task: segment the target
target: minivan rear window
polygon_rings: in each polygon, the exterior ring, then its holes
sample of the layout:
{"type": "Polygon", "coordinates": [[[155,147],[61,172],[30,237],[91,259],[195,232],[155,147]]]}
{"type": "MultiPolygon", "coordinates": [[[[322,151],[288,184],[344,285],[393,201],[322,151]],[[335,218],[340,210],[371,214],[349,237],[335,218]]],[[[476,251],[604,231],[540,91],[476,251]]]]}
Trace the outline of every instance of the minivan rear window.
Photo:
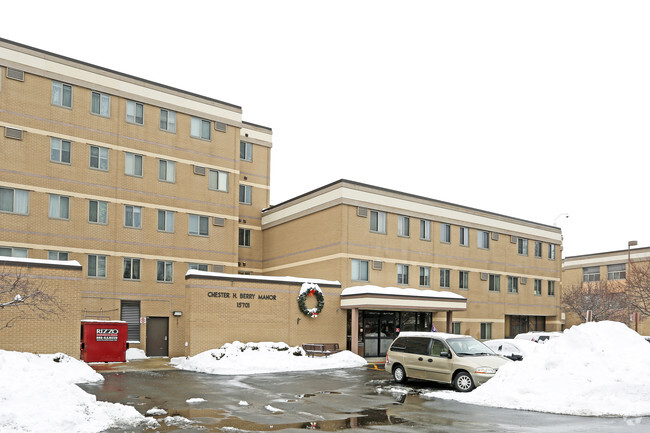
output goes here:
{"type": "Polygon", "coordinates": [[[429,352],[429,347],[431,340],[430,338],[422,337],[398,337],[391,346],[391,350],[393,351],[427,355],[429,352]]]}

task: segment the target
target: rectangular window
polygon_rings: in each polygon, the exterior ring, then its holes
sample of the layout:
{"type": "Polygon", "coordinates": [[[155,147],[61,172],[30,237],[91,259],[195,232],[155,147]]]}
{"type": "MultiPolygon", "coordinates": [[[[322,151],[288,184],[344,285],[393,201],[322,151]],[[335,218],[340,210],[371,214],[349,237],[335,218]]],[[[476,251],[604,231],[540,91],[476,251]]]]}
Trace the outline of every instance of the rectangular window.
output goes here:
{"type": "Polygon", "coordinates": [[[239,228],[239,244],[237,244],[241,247],[250,247],[251,245],[251,229],[239,228]]]}
{"type": "Polygon", "coordinates": [[[461,322],[452,322],[452,332],[450,333],[460,335],[461,333],[461,322]]]}
{"type": "Polygon", "coordinates": [[[176,112],[164,109],[160,109],[160,129],[169,132],[176,133],[176,112]]]}
{"type": "Polygon", "coordinates": [[[228,190],[228,173],[223,171],[215,170],[210,169],[208,179],[209,185],[209,189],[218,191],[227,192],[228,190]]]}
{"type": "Polygon", "coordinates": [[[477,233],[477,247],[481,249],[489,249],[490,233],[487,231],[482,230],[478,230],[477,233]]]}
{"type": "Polygon", "coordinates": [[[69,141],[58,138],[51,137],[50,161],[54,162],[70,164],[71,142],[69,141]]]}
{"type": "Polygon", "coordinates": [[[542,256],[542,242],[540,241],[534,241],[534,253],[536,258],[541,258],[542,256]]]}
{"type": "Polygon", "coordinates": [[[450,286],[450,270],[448,269],[440,269],[440,287],[443,288],[449,288],[450,286]]]}
{"type": "Polygon", "coordinates": [[[500,292],[500,275],[492,274],[490,274],[488,278],[489,280],[489,291],[498,292],[500,292]]]}
{"type": "Polygon", "coordinates": [[[174,232],[174,212],[170,211],[162,210],[158,210],[158,230],[160,231],[172,233],[174,232]]]}
{"type": "Polygon", "coordinates": [[[96,146],[90,146],[90,168],[98,169],[99,170],[108,171],[108,155],[109,151],[107,148],[96,146]]]}
{"type": "Polygon", "coordinates": [[[133,176],[141,177],[143,174],[143,159],[142,155],[132,154],[134,153],[125,152],[125,174],[133,176]]]}
{"type": "Polygon", "coordinates": [[[480,328],[480,338],[481,340],[485,340],[492,339],[492,323],[481,323],[480,328]]]}
{"type": "Polygon", "coordinates": [[[132,280],[140,280],[140,259],[136,258],[124,258],[123,265],[123,279],[132,280]]]}
{"type": "Polygon", "coordinates": [[[420,266],[420,286],[425,287],[430,287],[430,267],[428,267],[420,266]]]}
{"type": "Polygon", "coordinates": [[[591,267],[584,267],[583,270],[583,281],[586,282],[593,282],[600,281],[600,267],[598,266],[593,266],[591,267]]]}
{"type": "Polygon", "coordinates": [[[69,260],[69,253],[67,252],[53,251],[48,251],[48,260],[58,260],[65,261],[69,260]]]}
{"type": "Polygon", "coordinates": [[[189,216],[189,234],[196,235],[204,236],[208,236],[209,218],[208,216],[203,216],[191,214],[189,216]]]}
{"type": "Polygon", "coordinates": [[[252,204],[252,187],[248,185],[240,185],[239,188],[239,203],[248,205],[252,204]]]}
{"type": "Polygon", "coordinates": [[[549,244],[548,247],[548,259],[553,260],[555,260],[555,247],[557,247],[553,244],[549,244]]]}
{"type": "Polygon", "coordinates": [[[547,283],[548,293],[547,291],[548,296],[555,296],[555,281],[548,281],[547,283]]]}
{"type": "Polygon", "coordinates": [[[431,239],[431,221],[427,220],[420,220],[420,239],[423,240],[430,241],[431,239]]]}
{"type": "Polygon", "coordinates": [[[18,214],[27,215],[29,210],[29,193],[27,190],[3,188],[0,188],[0,212],[6,212],[18,214]]]}
{"type": "Polygon", "coordinates": [[[538,279],[535,279],[534,282],[534,295],[539,296],[541,296],[542,292],[542,280],[538,279]]]}
{"type": "Polygon", "coordinates": [[[108,202],[93,200],[89,200],[89,204],[88,221],[91,223],[103,224],[107,224],[108,206],[108,202]]]}
{"type": "Polygon", "coordinates": [[[69,197],[52,194],[50,194],[49,199],[49,217],[56,219],[69,219],[69,197]]]}
{"type": "Polygon", "coordinates": [[[124,210],[125,208],[125,212],[124,223],[125,227],[134,228],[142,228],[142,208],[139,206],[125,205],[124,210]]]}
{"type": "Polygon", "coordinates": [[[440,236],[441,242],[446,243],[450,243],[451,241],[450,228],[451,228],[450,224],[446,224],[442,223],[441,226],[441,232],[440,236]]]}
{"type": "Polygon", "coordinates": [[[157,263],[157,282],[173,282],[173,262],[169,261],[160,261],[160,259],[157,263]]]}
{"type": "Polygon", "coordinates": [[[370,210],[370,231],[373,232],[386,234],[386,213],[379,211],[374,211],[370,210]]]}
{"type": "Polygon", "coordinates": [[[409,265],[402,264],[398,264],[397,267],[397,283],[400,284],[404,284],[404,285],[408,284],[409,278],[409,265]]]}
{"type": "Polygon", "coordinates": [[[127,341],[132,342],[139,343],[140,337],[140,301],[123,301],[121,303],[121,307],[120,320],[127,322],[127,341]]]}
{"type": "Polygon", "coordinates": [[[251,162],[252,160],[252,144],[248,142],[242,141],[240,141],[240,160],[248,161],[251,162]]]}
{"type": "Polygon", "coordinates": [[[398,236],[407,237],[409,237],[410,231],[410,221],[409,217],[403,216],[398,216],[398,236]]]}
{"type": "Polygon", "coordinates": [[[368,281],[369,275],[369,262],[366,260],[351,259],[351,281],[368,281]]]}
{"type": "Polygon", "coordinates": [[[621,280],[626,278],[626,263],[620,264],[613,264],[607,266],[607,280],[621,280]]]}
{"type": "Polygon", "coordinates": [[[102,93],[93,91],[91,98],[91,113],[105,117],[110,117],[110,96],[102,93]]]}
{"type": "Polygon", "coordinates": [[[508,293],[518,293],[518,277],[510,276],[508,276],[508,293]]]}
{"type": "Polygon", "coordinates": [[[527,256],[528,254],[528,241],[527,239],[517,238],[518,252],[519,255],[523,255],[527,256]]]}
{"type": "Polygon", "coordinates": [[[173,183],[175,182],[175,162],[161,159],[159,162],[159,180],[161,181],[173,183]]]}
{"type": "Polygon", "coordinates": [[[106,278],[106,255],[88,255],[88,277],[106,278]]]}
{"type": "Polygon", "coordinates": [[[206,140],[210,140],[211,135],[211,122],[208,120],[192,117],[191,120],[191,137],[198,138],[206,140]]]}
{"type": "Polygon", "coordinates": [[[131,101],[127,101],[126,110],[126,120],[128,123],[132,123],[140,125],[143,125],[143,115],[144,107],[142,103],[131,101]]]}
{"type": "Polygon", "coordinates": [[[57,81],[52,81],[52,95],[51,104],[55,105],[68,108],[72,108],[72,86],[67,84],[62,83],[57,81]]]}
{"type": "Polygon", "coordinates": [[[465,290],[469,289],[469,272],[467,271],[459,271],[459,289],[465,289],[465,290]]]}
{"type": "Polygon", "coordinates": [[[208,264],[190,263],[188,263],[188,270],[196,270],[208,272],[208,264]]]}
{"type": "Polygon", "coordinates": [[[460,227],[460,237],[459,242],[461,246],[469,246],[469,228],[465,227],[460,227]]]}
{"type": "Polygon", "coordinates": [[[0,247],[0,256],[11,257],[23,258],[27,258],[28,256],[28,250],[25,248],[0,247]]]}

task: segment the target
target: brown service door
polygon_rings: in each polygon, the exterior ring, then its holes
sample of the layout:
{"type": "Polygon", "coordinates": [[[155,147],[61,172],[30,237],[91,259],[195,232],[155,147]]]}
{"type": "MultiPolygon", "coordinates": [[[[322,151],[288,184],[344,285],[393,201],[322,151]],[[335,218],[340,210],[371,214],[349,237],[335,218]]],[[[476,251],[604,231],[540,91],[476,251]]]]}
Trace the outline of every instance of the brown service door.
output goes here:
{"type": "Polygon", "coordinates": [[[146,355],[150,357],[153,356],[157,356],[168,357],[168,317],[147,317],[146,338],[146,355]]]}

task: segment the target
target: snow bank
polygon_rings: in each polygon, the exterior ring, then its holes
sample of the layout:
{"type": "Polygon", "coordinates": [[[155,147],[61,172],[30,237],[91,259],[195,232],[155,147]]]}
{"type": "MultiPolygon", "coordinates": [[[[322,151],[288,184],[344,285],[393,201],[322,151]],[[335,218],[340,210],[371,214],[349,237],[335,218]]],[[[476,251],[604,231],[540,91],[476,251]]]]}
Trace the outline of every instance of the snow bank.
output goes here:
{"type": "Polygon", "coordinates": [[[244,344],[235,340],[235,342],[226,344],[220,348],[206,351],[189,358],[172,358],[171,363],[180,369],[222,375],[244,375],[290,371],[302,371],[326,369],[360,367],[368,364],[363,358],[349,351],[345,351],[325,357],[307,357],[301,346],[291,347],[285,343],[265,342],[244,344]]]}
{"type": "Polygon", "coordinates": [[[448,391],[439,391],[423,394],[424,397],[453,399],[461,402],[487,406],[563,414],[590,416],[650,416],[650,344],[638,334],[620,322],[592,322],[570,328],[564,332],[562,337],[549,340],[522,361],[509,363],[499,369],[494,378],[470,393],[464,394],[448,391]]]}
{"type": "Polygon", "coordinates": [[[40,355],[0,350],[0,431],[59,432],[97,432],[113,427],[135,426],[145,422],[155,427],[156,422],[141,415],[132,407],[119,404],[96,401],[96,397],[81,390],[75,383],[103,381],[103,377],[86,364],[64,354],[40,355]]]}

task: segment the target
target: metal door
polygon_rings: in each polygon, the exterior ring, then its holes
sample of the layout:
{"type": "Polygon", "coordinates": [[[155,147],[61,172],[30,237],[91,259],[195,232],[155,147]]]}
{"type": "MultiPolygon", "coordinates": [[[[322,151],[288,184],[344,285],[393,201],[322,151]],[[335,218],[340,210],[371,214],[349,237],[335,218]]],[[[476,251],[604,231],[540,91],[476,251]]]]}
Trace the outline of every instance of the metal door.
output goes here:
{"type": "Polygon", "coordinates": [[[146,340],[146,356],[157,356],[168,357],[168,317],[148,317],[146,329],[147,329],[146,340]]]}

